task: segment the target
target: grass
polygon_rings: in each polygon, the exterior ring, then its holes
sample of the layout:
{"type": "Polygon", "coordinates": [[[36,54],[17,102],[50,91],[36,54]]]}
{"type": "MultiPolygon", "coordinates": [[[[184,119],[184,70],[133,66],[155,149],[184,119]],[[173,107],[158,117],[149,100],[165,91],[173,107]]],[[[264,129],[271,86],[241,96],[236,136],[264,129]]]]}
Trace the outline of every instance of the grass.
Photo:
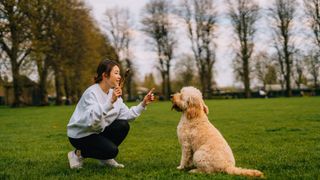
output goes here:
{"type": "MultiPolygon", "coordinates": [[[[0,179],[100,179],[104,178],[111,179],[206,179],[210,178],[225,179],[246,179],[243,177],[226,175],[221,173],[209,175],[203,174],[190,174],[176,170],[180,160],[180,147],[177,140],[176,129],[179,120],[180,114],[170,110],[171,102],[155,102],[135,122],[131,123],[131,129],[127,138],[121,146],[117,160],[126,165],[126,169],[115,169],[100,167],[95,159],[87,159],[82,170],[69,170],[66,153],[72,149],[66,135],[66,126],[75,106],[49,107],[33,107],[14,109],[0,106],[0,179]]],[[[222,133],[233,150],[236,160],[237,166],[248,168],[255,168],[264,172],[269,179],[319,179],[320,159],[320,97],[315,98],[294,98],[234,100],[210,100],[206,102],[210,110],[209,119],[222,133]]]]}

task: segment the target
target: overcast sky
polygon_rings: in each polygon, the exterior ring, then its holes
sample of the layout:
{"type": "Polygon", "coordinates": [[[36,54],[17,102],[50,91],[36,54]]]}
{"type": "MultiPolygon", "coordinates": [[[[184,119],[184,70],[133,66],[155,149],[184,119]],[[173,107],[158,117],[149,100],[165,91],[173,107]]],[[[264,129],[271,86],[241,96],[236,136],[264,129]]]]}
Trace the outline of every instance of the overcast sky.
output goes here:
{"type": "MultiPolygon", "coordinates": [[[[141,17],[141,10],[148,1],[149,0],[84,0],[88,7],[92,10],[91,13],[101,28],[105,17],[103,15],[107,8],[112,8],[116,6],[123,8],[128,8],[132,14],[133,17],[135,36],[132,43],[134,59],[135,64],[139,72],[139,78],[143,78],[145,74],[156,71],[155,68],[155,63],[157,63],[155,53],[151,51],[147,44],[145,35],[140,31],[139,24],[141,17]]],[[[220,18],[218,31],[217,32],[217,47],[215,69],[215,79],[220,87],[223,86],[230,86],[235,85],[235,82],[232,67],[232,49],[230,45],[232,40],[230,37],[232,36],[231,30],[232,28],[229,21],[224,18],[220,18]]],[[[191,52],[187,40],[186,34],[180,32],[185,31],[181,28],[177,27],[177,31],[179,31],[179,46],[176,52],[176,58],[180,58],[182,53],[191,52]]],[[[270,35],[270,31],[261,29],[256,46],[259,49],[267,49],[271,46],[270,35]]],[[[225,5],[225,0],[217,0],[219,10],[219,14],[223,16],[225,5]]],[[[270,7],[272,0],[258,0],[260,6],[265,8],[270,7]]],[[[261,27],[267,26],[266,21],[260,21],[261,27]]],[[[178,3],[180,0],[173,0],[172,3],[178,3]]],[[[303,37],[299,38],[303,40],[303,37]]]]}

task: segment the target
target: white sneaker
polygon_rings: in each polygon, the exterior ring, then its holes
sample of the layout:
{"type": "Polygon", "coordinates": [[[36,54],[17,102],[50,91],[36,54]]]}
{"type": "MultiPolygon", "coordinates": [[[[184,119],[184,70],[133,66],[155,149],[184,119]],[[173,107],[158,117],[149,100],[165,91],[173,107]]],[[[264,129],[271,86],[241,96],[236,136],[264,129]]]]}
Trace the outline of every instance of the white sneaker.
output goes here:
{"type": "Polygon", "coordinates": [[[83,163],[83,159],[80,155],[80,157],[76,155],[74,151],[70,151],[68,154],[68,157],[71,170],[72,169],[78,169],[82,168],[83,163]]]}
{"type": "Polygon", "coordinates": [[[100,160],[100,164],[104,166],[108,166],[116,168],[124,168],[124,165],[122,164],[120,164],[113,159],[109,159],[107,160],[100,160]]]}

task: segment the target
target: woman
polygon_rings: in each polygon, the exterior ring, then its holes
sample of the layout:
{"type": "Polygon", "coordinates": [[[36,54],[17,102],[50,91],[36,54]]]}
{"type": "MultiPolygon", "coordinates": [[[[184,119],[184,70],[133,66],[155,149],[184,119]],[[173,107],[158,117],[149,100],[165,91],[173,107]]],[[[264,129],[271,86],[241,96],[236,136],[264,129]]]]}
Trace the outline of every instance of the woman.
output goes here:
{"type": "Polygon", "coordinates": [[[155,100],[152,93],[153,89],[147,94],[139,105],[131,107],[130,109],[124,104],[121,97],[122,93],[122,89],[119,85],[121,79],[119,66],[115,61],[105,60],[100,63],[97,69],[97,75],[95,78],[95,84],[86,89],[78,103],[74,112],[67,126],[67,132],[70,142],[75,149],[75,150],[68,153],[70,168],[81,168],[83,163],[83,158],[92,158],[99,159],[101,164],[110,166],[123,168],[124,165],[117,163],[114,159],[118,153],[118,147],[128,134],[129,128],[128,120],[133,120],[140,115],[147,105],[155,100]]]}

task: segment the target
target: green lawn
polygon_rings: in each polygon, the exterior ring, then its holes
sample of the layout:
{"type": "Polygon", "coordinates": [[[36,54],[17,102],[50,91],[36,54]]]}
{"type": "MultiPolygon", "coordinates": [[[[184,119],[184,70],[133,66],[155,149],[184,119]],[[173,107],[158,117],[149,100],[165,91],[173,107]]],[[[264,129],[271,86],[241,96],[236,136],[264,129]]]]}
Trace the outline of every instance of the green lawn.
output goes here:
{"type": "MultiPolygon", "coordinates": [[[[70,170],[68,165],[67,154],[72,148],[68,141],[66,134],[66,125],[75,107],[71,106],[53,107],[34,107],[15,109],[0,106],[0,179],[86,179],[206,179],[210,178],[225,179],[246,179],[242,177],[219,174],[208,175],[204,174],[190,174],[176,170],[180,160],[180,147],[177,140],[176,129],[180,116],[179,112],[171,111],[171,102],[157,102],[149,106],[142,116],[132,123],[128,137],[120,147],[120,152],[116,160],[126,165],[125,169],[113,169],[99,166],[96,160],[86,159],[83,170],[70,170]]],[[[235,100],[211,100],[206,102],[210,110],[209,119],[222,133],[232,148],[238,166],[248,168],[255,168],[264,172],[267,178],[272,179],[319,179],[320,161],[320,97],[316,98],[294,98],[235,100]]]]}

